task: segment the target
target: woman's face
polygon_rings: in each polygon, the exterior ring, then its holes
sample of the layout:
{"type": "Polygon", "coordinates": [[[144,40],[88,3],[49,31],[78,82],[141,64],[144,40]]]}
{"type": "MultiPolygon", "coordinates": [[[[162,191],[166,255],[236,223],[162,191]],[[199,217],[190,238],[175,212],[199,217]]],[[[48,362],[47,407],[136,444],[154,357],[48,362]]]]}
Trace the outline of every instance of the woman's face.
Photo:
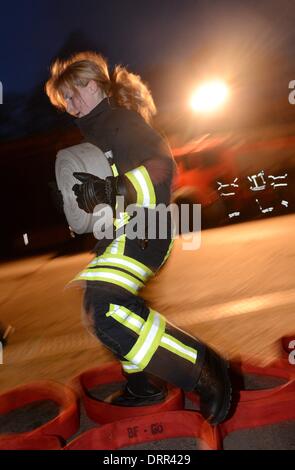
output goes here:
{"type": "Polygon", "coordinates": [[[86,115],[92,111],[106,95],[98,88],[95,82],[92,80],[84,87],[76,86],[76,93],[69,89],[65,90],[63,94],[67,113],[79,118],[86,115]]]}

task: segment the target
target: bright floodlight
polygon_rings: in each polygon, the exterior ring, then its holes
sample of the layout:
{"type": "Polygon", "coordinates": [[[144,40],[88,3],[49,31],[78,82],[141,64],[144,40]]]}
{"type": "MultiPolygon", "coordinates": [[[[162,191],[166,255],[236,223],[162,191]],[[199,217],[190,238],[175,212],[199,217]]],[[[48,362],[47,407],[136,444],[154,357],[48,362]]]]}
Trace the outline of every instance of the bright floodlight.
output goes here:
{"type": "Polygon", "coordinates": [[[204,84],[199,87],[193,95],[191,100],[191,104],[192,108],[196,111],[205,112],[211,112],[217,110],[226,100],[228,96],[229,92],[227,85],[223,81],[219,80],[215,80],[204,84]]]}

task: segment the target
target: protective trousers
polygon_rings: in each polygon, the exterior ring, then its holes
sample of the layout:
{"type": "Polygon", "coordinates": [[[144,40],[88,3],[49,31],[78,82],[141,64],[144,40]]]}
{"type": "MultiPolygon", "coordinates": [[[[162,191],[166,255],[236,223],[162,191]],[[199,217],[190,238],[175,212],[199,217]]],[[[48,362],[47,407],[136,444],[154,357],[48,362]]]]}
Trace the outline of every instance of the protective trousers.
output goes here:
{"type": "Polygon", "coordinates": [[[143,250],[137,239],[131,240],[124,236],[113,241],[103,253],[95,258],[77,278],[86,280],[86,290],[84,298],[84,308],[88,324],[97,337],[121,362],[125,376],[130,377],[134,374],[138,374],[142,377],[144,373],[150,374],[187,391],[193,390],[198,380],[204,360],[205,346],[199,340],[167,322],[162,315],[146,305],[144,300],[137,293],[152,275],[156,273],[165,262],[169,255],[173,241],[165,239],[151,239],[143,250]]]}

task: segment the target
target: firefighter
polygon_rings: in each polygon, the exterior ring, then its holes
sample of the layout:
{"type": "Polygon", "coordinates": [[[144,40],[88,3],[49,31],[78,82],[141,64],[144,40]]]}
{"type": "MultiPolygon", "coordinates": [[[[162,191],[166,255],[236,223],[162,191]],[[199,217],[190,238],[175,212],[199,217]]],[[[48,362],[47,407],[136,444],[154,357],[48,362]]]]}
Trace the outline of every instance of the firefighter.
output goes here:
{"type": "MultiPolygon", "coordinates": [[[[186,391],[196,391],[200,397],[200,411],[211,424],[218,424],[225,419],[230,408],[231,390],[227,362],[214,351],[199,340],[171,324],[160,314],[147,305],[138,292],[168,259],[173,243],[171,216],[167,218],[167,237],[161,238],[156,225],[156,237],[148,237],[146,229],[142,237],[132,238],[127,236],[127,229],[132,220],[130,213],[124,211],[113,221],[116,229],[113,240],[99,240],[95,248],[96,256],[91,262],[74,280],[85,282],[84,306],[89,324],[97,337],[120,361],[127,381],[124,389],[110,398],[112,404],[124,406],[141,406],[155,404],[165,400],[166,390],[152,381],[153,375],[186,391]]],[[[148,221],[148,214],[156,210],[159,204],[170,205],[171,187],[175,166],[168,143],[153,127],[152,120],[156,110],[151,93],[140,77],[117,65],[111,74],[106,61],[100,54],[90,51],[76,54],[66,60],[56,60],[51,67],[51,75],[46,84],[46,92],[53,105],[71,114],[85,139],[102,150],[111,163],[113,175],[104,180],[87,173],[73,173],[77,181],[73,188],[79,207],[88,213],[92,213],[97,204],[107,203],[115,212],[117,196],[124,197],[125,208],[132,203],[144,209],[144,221],[148,221]]]]}

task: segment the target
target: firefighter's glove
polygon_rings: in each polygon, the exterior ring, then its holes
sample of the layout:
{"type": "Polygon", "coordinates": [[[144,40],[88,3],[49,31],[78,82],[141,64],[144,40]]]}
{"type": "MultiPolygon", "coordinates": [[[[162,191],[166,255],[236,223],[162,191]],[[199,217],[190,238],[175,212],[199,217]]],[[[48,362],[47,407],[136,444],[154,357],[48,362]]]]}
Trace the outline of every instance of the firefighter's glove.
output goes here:
{"type": "Polygon", "coordinates": [[[79,208],[88,213],[93,213],[95,207],[99,204],[109,204],[114,210],[116,202],[117,187],[118,181],[118,177],[108,176],[105,180],[89,173],[81,172],[74,172],[73,176],[83,184],[76,184],[71,188],[75,194],[79,208]]]}

